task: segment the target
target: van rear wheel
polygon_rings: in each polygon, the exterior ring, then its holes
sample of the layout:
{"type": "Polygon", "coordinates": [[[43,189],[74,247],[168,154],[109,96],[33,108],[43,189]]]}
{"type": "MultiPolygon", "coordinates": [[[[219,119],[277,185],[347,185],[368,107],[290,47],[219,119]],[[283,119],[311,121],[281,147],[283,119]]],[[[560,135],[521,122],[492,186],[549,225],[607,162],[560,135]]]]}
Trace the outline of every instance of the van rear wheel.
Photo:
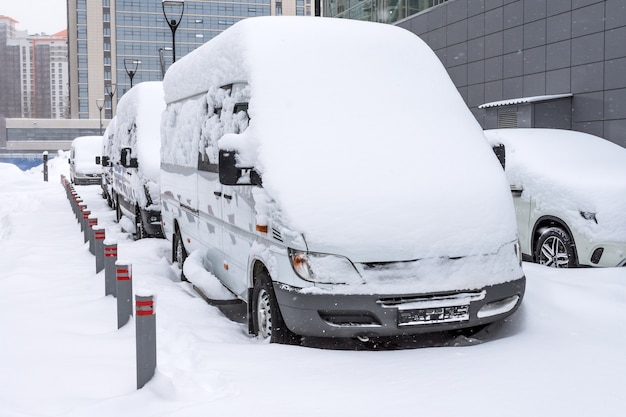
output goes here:
{"type": "Polygon", "coordinates": [[[269,339],[271,343],[276,343],[294,345],[299,345],[301,342],[301,337],[288,329],[285,323],[279,308],[273,289],[271,280],[266,272],[260,274],[255,283],[252,302],[253,324],[254,334],[265,340],[269,339]]]}
{"type": "Polygon", "coordinates": [[[181,281],[187,281],[187,280],[184,274],[183,266],[185,261],[188,256],[180,235],[178,228],[177,229],[173,236],[172,243],[172,262],[177,262],[180,270],[180,275],[181,281]]]}

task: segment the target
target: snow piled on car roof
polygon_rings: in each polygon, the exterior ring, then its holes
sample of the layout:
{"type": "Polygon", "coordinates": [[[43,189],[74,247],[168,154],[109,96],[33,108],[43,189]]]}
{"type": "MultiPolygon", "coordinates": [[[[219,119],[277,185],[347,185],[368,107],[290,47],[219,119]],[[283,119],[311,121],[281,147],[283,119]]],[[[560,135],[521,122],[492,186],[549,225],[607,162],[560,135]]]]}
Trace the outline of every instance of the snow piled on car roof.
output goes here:
{"type": "MultiPolygon", "coordinates": [[[[164,79],[165,100],[182,111],[198,112],[188,120],[205,117],[202,106],[186,109],[179,103],[186,98],[205,96],[208,103],[216,93],[210,88],[244,81],[250,86],[249,125],[244,134],[222,138],[217,147],[238,150],[262,174],[264,191],[281,211],[280,218],[304,235],[309,249],[348,253],[352,260],[391,260],[496,253],[505,242],[516,241],[516,226],[507,183],[478,125],[435,54],[421,39],[404,29],[388,25],[340,19],[284,17],[263,17],[243,20],[171,66],[164,79]]],[[[172,124],[177,116],[173,112],[163,119],[162,134],[175,135],[161,155],[183,165],[197,160],[198,140],[190,145],[189,138],[202,135],[199,127],[172,124]]]]}
{"type": "Polygon", "coordinates": [[[562,213],[564,220],[591,240],[622,241],[626,240],[626,222],[623,217],[626,212],[626,149],[607,140],[581,132],[556,129],[525,128],[485,130],[485,134],[492,144],[503,143],[506,148],[506,173],[510,183],[524,187],[522,198],[533,198],[540,209],[545,212],[562,213]],[[580,212],[595,213],[597,222],[584,219],[580,212]]]}

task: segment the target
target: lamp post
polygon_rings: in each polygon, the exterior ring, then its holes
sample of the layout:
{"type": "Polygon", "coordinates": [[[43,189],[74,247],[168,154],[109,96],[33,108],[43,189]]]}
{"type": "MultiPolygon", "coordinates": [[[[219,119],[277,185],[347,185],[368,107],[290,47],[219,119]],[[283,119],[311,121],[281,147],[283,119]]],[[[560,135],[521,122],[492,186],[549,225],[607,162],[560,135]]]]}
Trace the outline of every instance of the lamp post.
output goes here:
{"type": "Polygon", "coordinates": [[[137,71],[138,67],[138,65],[142,62],[138,60],[126,58],[125,60],[124,58],[124,65],[126,72],[130,79],[130,88],[134,87],[133,86],[133,78],[137,71]]]}
{"type": "Polygon", "coordinates": [[[175,33],[177,29],[181,22],[184,11],[184,0],[162,0],[162,6],[163,14],[167,23],[171,30],[172,34],[172,39],[173,61],[174,63],[176,61],[175,38],[175,33]]]}
{"type": "Polygon", "coordinates": [[[103,132],[102,131],[103,126],[102,121],[102,110],[104,106],[104,103],[105,99],[103,98],[101,99],[96,99],[96,105],[99,110],[100,116],[100,134],[101,136],[103,132]]]}
{"type": "Polygon", "coordinates": [[[166,48],[160,48],[158,49],[159,55],[160,66],[162,77],[163,80],[166,70],[165,68],[164,51],[170,51],[173,49],[169,47],[164,47],[166,48]]]}
{"type": "Polygon", "coordinates": [[[110,106],[111,112],[110,119],[114,118],[113,117],[113,98],[117,90],[117,84],[113,83],[111,83],[111,84],[105,87],[105,94],[110,98],[111,108],[110,106]]]}

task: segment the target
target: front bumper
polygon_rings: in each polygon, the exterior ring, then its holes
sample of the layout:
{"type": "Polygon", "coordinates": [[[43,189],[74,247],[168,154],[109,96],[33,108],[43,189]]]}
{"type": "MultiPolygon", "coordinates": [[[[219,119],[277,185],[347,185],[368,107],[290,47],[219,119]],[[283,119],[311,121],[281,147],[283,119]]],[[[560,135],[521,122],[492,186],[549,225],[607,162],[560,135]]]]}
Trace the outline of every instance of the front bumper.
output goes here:
{"type": "Polygon", "coordinates": [[[430,294],[396,295],[359,295],[304,293],[298,289],[279,283],[274,283],[274,289],[281,312],[288,328],[294,333],[306,336],[327,337],[380,337],[444,331],[479,326],[500,320],[512,314],[521,304],[525,289],[525,276],[517,280],[485,287],[477,290],[430,294]]]}

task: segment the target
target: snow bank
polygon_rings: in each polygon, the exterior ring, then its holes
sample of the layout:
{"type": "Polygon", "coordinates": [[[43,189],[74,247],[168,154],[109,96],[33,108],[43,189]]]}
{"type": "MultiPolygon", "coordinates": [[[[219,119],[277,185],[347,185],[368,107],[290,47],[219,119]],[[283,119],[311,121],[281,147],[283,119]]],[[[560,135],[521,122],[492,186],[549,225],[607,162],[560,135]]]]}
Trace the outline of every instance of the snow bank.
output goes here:
{"type": "Polygon", "coordinates": [[[524,189],[522,198],[533,198],[541,211],[562,214],[564,220],[592,241],[618,242],[626,240],[626,223],[623,218],[626,211],[626,149],[607,140],[581,132],[553,129],[534,129],[504,129],[488,130],[484,132],[491,143],[503,143],[506,148],[506,173],[510,183],[522,185],[524,189]],[[580,211],[595,213],[597,222],[586,220],[581,216],[580,211]]]}
{"type": "Polygon", "coordinates": [[[171,66],[164,79],[165,98],[169,105],[163,120],[162,134],[168,137],[168,146],[161,151],[165,161],[193,167],[199,151],[207,150],[208,159],[215,158],[218,148],[238,149],[241,160],[254,165],[262,176],[268,212],[256,214],[272,223],[285,223],[305,236],[309,249],[345,253],[354,261],[375,259],[379,261],[444,256],[496,253],[503,243],[516,240],[515,220],[507,183],[480,129],[436,56],[424,42],[406,30],[388,25],[339,19],[283,17],[264,17],[243,20],[171,66]],[[244,133],[229,130],[236,114],[222,116],[222,124],[209,122],[218,113],[211,105],[219,100],[220,86],[235,83],[248,84],[241,94],[250,97],[248,112],[250,121],[244,133]]]}

